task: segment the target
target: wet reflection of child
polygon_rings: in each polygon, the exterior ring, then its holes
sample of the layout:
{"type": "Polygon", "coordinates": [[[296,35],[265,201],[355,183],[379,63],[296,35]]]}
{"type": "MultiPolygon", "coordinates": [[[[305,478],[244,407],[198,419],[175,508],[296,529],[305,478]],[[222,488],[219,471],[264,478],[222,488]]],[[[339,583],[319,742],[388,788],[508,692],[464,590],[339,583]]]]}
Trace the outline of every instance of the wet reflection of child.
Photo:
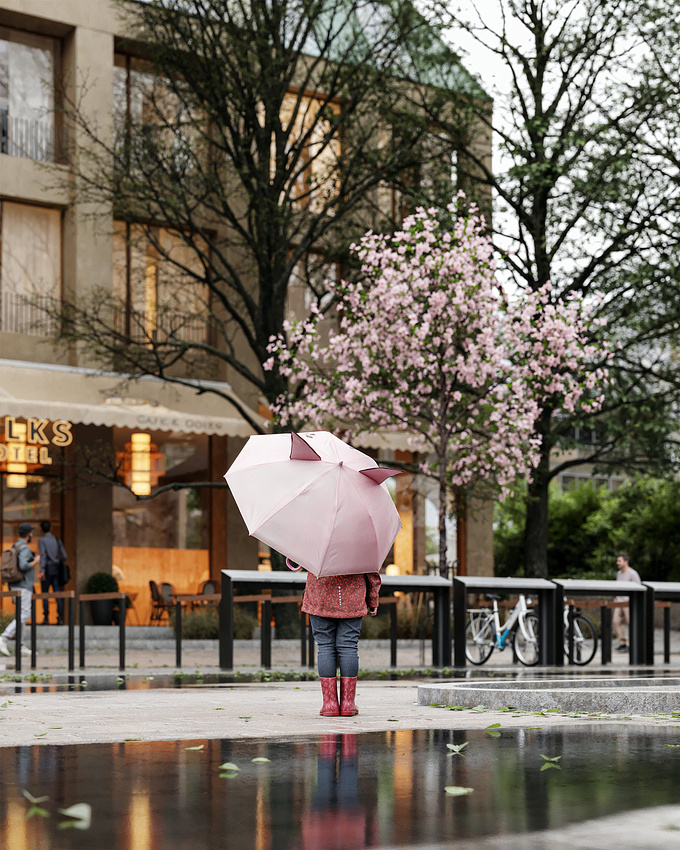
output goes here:
{"type": "Polygon", "coordinates": [[[323,735],[317,767],[317,785],[313,795],[310,811],[304,813],[301,820],[301,847],[317,850],[343,850],[347,848],[369,848],[377,845],[377,835],[376,824],[364,804],[363,796],[359,792],[359,779],[356,736],[347,734],[339,735],[323,735]]]}
{"type": "Polygon", "coordinates": [[[318,647],[318,668],[322,691],[323,703],[320,714],[324,716],[352,716],[358,713],[355,700],[358,665],[358,642],[361,626],[361,618],[367,614],[375,617],[378,608],[381,579],[378,573],[331,576],[318,578],[309,572],[301,611],[309,613],[312,632],[318,647]],[[340,671],[340,699],[337,692],[337,671],[339,665],[340,671]]]}

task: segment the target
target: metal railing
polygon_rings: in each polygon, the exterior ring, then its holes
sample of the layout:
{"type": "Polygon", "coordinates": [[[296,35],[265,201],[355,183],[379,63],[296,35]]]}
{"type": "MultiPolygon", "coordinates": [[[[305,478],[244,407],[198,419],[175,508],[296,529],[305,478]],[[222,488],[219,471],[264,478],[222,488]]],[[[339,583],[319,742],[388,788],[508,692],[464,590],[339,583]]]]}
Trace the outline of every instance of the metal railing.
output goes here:
{"type": "Polygon", "coordinates": [[[10,291],[2,291],[0,299],[0,327],[1,331],[37,336],[52,336],[57,330],[57,322],[54,316],[55,299],[51,296],[39,295],[31,296],[10,291]]]}
{"type": "Polygon", "coordinates": [[[203,318],[189,317],[177,311],[160,310],[156,315],[144,311],[129,309],[115,309],[115,328],[118,333],[126,335],[133,341],[137,343],[148,343],[165,341],[171,338],[184,342],[199,344],[206,343],[209,338],[209,321],[203,318]]]}
{"type": "Polygon", "coordinates": [[[7,110],[0,110],[0,153],[12,156],[44,162],[53,162],[62,163],[66,162],[67,145],[66,134],[64,128],[57,127],[52,120],[34,120],[20,117],[10,116],[7,110]]]}

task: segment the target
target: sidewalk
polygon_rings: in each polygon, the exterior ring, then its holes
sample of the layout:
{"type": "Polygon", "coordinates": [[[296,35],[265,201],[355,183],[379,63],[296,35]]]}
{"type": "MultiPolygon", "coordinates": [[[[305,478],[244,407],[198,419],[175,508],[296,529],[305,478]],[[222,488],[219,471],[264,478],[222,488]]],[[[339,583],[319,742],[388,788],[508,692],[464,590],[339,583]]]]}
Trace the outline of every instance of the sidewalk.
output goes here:
{"type": "MultiPolygon", "coordinates": [[[[177,670],[174,639],[168,638],[169,630],[142,628],[137,638],[134,626],[126,629],[126,670],[147,675],[161,672],[167,674],[177,670]]],[[[66,672],[68,662],[65,627],[43,627],[37,629],[38,647],[36,672],[66,672]]],[[[118,638],[117,629],[109,628],[112,633],[104,640],[97,636],[100,632],[87,633],[85,670],[101,670],[116,671],[119,667],[118,638]]],[[[219,672],[218,641],[186,641],[182,643],[182,671],[219,672]]],[[[403,675],[411,671],[415,674],[432,670],[432,655],[431,642],[426,640],[423,654],[419,640],[399,640],[396,671],[403,675]]],[[[300,643],[296,640],[273,640],[270,671],[284,673],[311,673],[310,668],[300,664],[300,643]]],[[[513,662],[511,648],[501,652],[495,651],[487,663],[481,666],[467,665],[467,669],[474,677],[514,671],[526,678],[537,672],[545,673],[546,669],[563,670],[568,668],[528,668],[513,662]]],[[[388,640],[361,640],[359,644],[360,667],[363,672],[390,671],[390,645],[388,640]]],[[[259,641],[237,640],[234,647],[234,672],[251,674],[261,670],[259,641]]],[[[612,652],[612,663],[603,667],[599,662],[599,648],[594,660],[589,666],[570,668],[576,673],[590,675],[613,669],[622,670],[631,669],[627,653],[612,652]]],[[[671,632],[671,662],[668,668],[680,668],[680,632],[671,632]]],[[[655,669],[663,670],[663,630],[657,629],[655,636],[655,669]]],[[[0,656],[0,671],[14,671],[14,655],[8,657],[0,656]]],[[[22,657],[22,675],[31,674],[30,656],[22,657]]],[[[78,635],[76,630],[75,668],[79,672],[78,635]]]]}

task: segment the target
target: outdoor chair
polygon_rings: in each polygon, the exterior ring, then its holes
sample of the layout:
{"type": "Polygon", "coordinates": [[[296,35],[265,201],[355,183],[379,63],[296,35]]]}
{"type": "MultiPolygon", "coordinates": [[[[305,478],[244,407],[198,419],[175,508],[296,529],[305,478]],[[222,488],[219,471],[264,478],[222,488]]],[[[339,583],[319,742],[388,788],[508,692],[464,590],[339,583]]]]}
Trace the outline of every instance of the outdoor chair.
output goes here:
{"type": "MultiPolygon", "coordinates": [[[[198,586],[197,594],[204,595],[211,595],[217,592],[215,580],[208,580],[204,581],[198,586]]],[[[206,601],[198,600],[192,603],[192,608],[202,608],[215,606],[217,604],[212,601],[206,601]]]]}
{"type": "Polygon", "coordinates": [[[149,624],[160,624],[164,616],[169,617],[169,612],[171,605],[166,602],[161,593],[156,582],[150,579],[149,584],[152,604],[149,624]]]}

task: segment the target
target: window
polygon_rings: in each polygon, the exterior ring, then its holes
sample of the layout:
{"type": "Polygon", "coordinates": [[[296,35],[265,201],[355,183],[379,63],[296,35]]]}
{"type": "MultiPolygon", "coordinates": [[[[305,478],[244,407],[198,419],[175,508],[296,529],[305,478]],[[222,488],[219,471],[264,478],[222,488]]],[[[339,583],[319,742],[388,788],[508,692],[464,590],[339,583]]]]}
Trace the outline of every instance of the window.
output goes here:
{"type": "Polygon", "coordinates": [[[63,161],[64,149],[63,136],[55,121],[55,75],[58,59],[58,42],[54,39],[29,34],[0,27],[0,153],[43,161],[63,161]]]}
{"type": "Polygon", "coordinates": [[[45,313],[45,308],[55,300],[61,298],[61,213],[57,210],[31,205],[0,201],[0,328],[4,331],[37,335],[52,332],[51,324],[45,313]]]}
{"type": "MultiPolygon", "coordinates": [[[[300,208],[318,212],[338,193],[337,164],[340,153],[340,141],[328,117],[320,113],[339,112],[339,105],[326,103],[319,98],[303,95],[298,104],[298,94],[290,92],[285,96],[280,118],[284,129],[290,128],[289,147],[293,150],[299,149],[299,159],[292,177],[291,196],[300,208]]],[[[273,148],[271,161],[275,161],[276,152],[273,148]]]]}
{"type": "Polygon", "coordinates": [[[178,233],[165,228],[114,222],[113,259],[114,295],[120,307],[118,318],[120,332],[138,342],[153,342],[172,337],[185,342],[201,343],[207,341],[209,300],[207,288],[201,281],[205,274],[201,252],[206,257],[207,247],[200,246],[201,253],[190,245],[178,233]]]}
{"type": "Polygon", "coordinates": [[[188,92],[186,98],[178,96],[165,81],[155,74],[150,63],[127,56],[116,55],[114,62],[114,133],[115,145],[122,161],[126,161],[126,167],[134,170],[142,166],[145,161],[163,161],[168,169],[179,174],[186,174],[192,170],[200,145],[200,134],[197,128],[195,113],[190,106],[188,92]]]}

